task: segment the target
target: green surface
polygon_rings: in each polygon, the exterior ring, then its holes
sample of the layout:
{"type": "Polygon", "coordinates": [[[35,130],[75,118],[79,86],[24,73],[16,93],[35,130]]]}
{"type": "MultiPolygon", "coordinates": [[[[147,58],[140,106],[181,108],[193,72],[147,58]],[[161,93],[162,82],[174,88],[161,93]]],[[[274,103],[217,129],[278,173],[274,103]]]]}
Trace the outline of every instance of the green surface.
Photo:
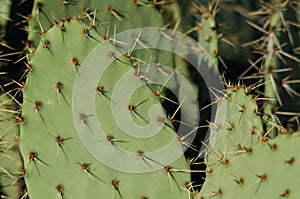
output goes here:
{"type": "Polygon", "coordinates": [[[244,151],[250,150],[258,139],[263,139],[263,126],[261,118],[259,114],[255,96],[247,93],[249,91],[243,86],[233,86],[227,90],[225,97],[221,99],[218,106],[218,110],[215,122],[212,125],[211,139],[209,145],[213,148],[208,150],[209,155],[208,158],[208,168],[213,169],[217,165],[226,163],[226,160],[244,151]]]}
{"type": "Polygon", "coordinates": [[[245,199],[256,198],[260,199],[267,198],[298,198],[299,192],[299,183],[297,183],[299,175],[299,139],[300,138],[298,132],[294,135],[280,135],[272,141],[266,142],[256,142],[253,146],[251,153],[243,152],[229,159],[229,163],[227,165],[219,164],[207,178],[202,190],[197,198],[220,198],[224,199],[245,198],[245,199]]]}
{"type": "Polygon", "coordinates": [[[19,127],[16,123],[16,106],[8,96],[2,93],[0,97],[0,183],[2,190],[3,195],[0,197],[6,197],[14,199],[18,199],[20,196],[22,190],[21,189],[22,184],[20,176],[21,176],[20,170],[22,169],[22,160],[18,148],[19,131],[19,127]]]}
{"type": "MultiPolygon", "coordinates": [[[[83,112],[86,116],[73,120],[72,111],[73,102],[72,97],[73,85],[76,77],[80,78],[83,62],[88,53],[104,39],[96,30],[90,30],[88,37],[81,32],[88,27],[85,23],[72,20],[64,24],[65,32],[61,32],[60,26],[56,25],[41,37],[41,41],[34,55],[30,58],[30,62],[33,66],[33,70],[28,76],[24,94],[23,115],[26,119],[22,129],[20,144],[21,151],[25,161],[25,168],[27,172],[25,180],[30,198],[50,197],[61,193],[67,198],[96,198],[100,197],[109,198],[139,198],[143,195],[150,198],[159,198],[163,193],[165,198],[184,197],[188,195],[182,188],[185,182],[190,180],[190,172],[176,172],[171,169],[169,173],[163,168],[152,172],[136,174],[121,172],[110,168],[93,158],[83,145],[78,136],[74,123],[84,127],[86,132],[95,135],[100,132],[94,132],[89,123],[90,119],[88,113],[83,112]],[[74,57],[78,60],[77,71],[71,61],[74,57]],[[113,180],[119,181],[118,190],[111,185],[113,180]],[[62,139],[59,146],[56,138],[59,134],[62,139]],[[62,186],[62,192],[56,190],[57,184],[62,186]],[[61,86],[58,91],[56,86],[59,81],[61,86]],[[85,168],[84,162],[90,166],[85,168]]],[[[100,79],[99,85],[103,84],[107,97],[100,96],[96,91],[96,87],[86,87],[94,91],[96,100],[97,118],[105,118],[99,122],[104,122],[103,127],[107,136],[111,135],[116,139],[113,145],[104,140],[98,140],[99,145],[113,151],[117,151],[122,149],[135,151],[140,150],[147,152],[159,148],[166,142],[176,138],[175,132],[167,126],[156,136],[139,144],[136,139],[129,136],[122,137],[122,131],[116,128],[115,121],[106,113],[111,112],[110,106],[114,101],[110,101],[112,88],[116,79],[132,68],[129,63],[115,61],[105,73],[103,79],[100,79]],[[119,142],[123,137],[125,142],[119,142]]],[[[145,105],[138,107],[137,112],[147,119],[148,108],[154,103],[160,103],[157,97],[153,95],[148,87],[144,86],[135,92],[133,96],[133,103],[137,103],[145,97],[149,99],[145,105]]],[[[141,165],[142,161],[145,167],[169,166],[175,169],[190,170],[183,155],[171,165],[166,165],[150,160],[146,156],[142,159],[136,155],[136,162],[131,162],[133,169],[135,164],[141,165]]],[[[181,144],[177,143],[178,149],[182,150],[181,144]]],[[[107,55],[110,51],[102,52],[107,55]]],[[[144,120],[141,125],[146,125],[144,120]]],[[[134,121],[138,122],[135,117],[134,121]]]]}

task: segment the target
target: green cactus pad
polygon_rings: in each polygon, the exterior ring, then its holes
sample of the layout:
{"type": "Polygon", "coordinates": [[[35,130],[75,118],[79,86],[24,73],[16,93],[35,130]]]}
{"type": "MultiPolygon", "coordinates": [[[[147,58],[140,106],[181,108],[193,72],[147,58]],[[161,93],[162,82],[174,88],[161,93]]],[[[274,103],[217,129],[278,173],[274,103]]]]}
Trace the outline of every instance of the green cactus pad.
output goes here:
{"type": "Polygon", "coordinates": [[[220,99],[217,113],[215,121],[211,126],[211,136],[209,146],[208,167],[213,168],[220,163],[225,164],[227,159],[230,159],[241,152],[246,151],[251,149],[257,140],[264,136],[263,126],[256,102],[257,98],[249,93],[249,88],[242,86],[229,86],[225,97],[220,99]]]}
{"type": "MultiPolygon", "coordinates": [[[[61,21],[68,21],[72,18],[79,21],[84,20],[89,27],[87,28],[95,28],[104,36],[107,32],[109,26],[110,28],[110,33],[114,33],[114,28],[117,28],[117,32],[123,31],[131,28],[135,28],[149,26],[162,27],[163,20],[161,14],[156,10],[154,6],[140,6],[134,3],[134,1],[129,1],[122,3],[116,0],[112,1],[111,0],[93,1],[58,1],[52,2],[45,0],[35,0],[31,19],[28,27],[29,33],[28,40],[33,41],[32,46],[35,47],[38,45],[40,36],[47,32],[48,29],[61,21]],[[144,15],[148,17],[139,17],[144,15]]],[[[60,28],[64,28],[62,24],[60,28]]]]}
{"type": "Polygon", "coordinates": [[[235,156],[230,158],[228,165],[220,165],[217,167],[207,176],[206,181],[200,193],[196,198],[202,199],[209,198],[222,198],[226,199],[239,198],[276,198],[280,199],[287,198],[297,198],[300,193],[299,186],[297,182],[299,175],[299,171],[300,167],[299,162],[299,134],[291,135],[281,135],[269,142],[258,142],[254,144],[251,152],[238,154],[235,156]]]}
{"type": "Polygon", "coordinates": [[[22,180],[21,182],[22,175],[21,171],[22,167],[22,160],[18,149],[19,133],[19,127],[16,123],[16,116],[17,114],[16,105],[8,95],[2,93],[0,97],[0,163],[0,179],[1,193],[2,193],[1,197],[5,198],[6,197],[14,199],[19,199],[21,194],[22,180]]]}
{"type": "MultiPolygon", "coordinates": [[[[176,135],[171,122],[163,122],[165,125],[158,134],[145,141],[138,143],[138,139],[126,135],[118,128],[113,119],[110,106],[117,102],[112,96],[112,92],[117,80],[132,69],[130,62],[124,58],[115,58],[108,49],[102,52],[107,60],[115,59],[114,63],[107,69],[97,85],[91,87],[88,79],[86,90],[91,89],[95,98],[96,115],[90,115],[89,111],[82,109],[82,112],[73,114],[71,110],[80,106],[72,100],[73,86],[76,78],[83,78],[85,74],[80,69],[87,67],[85,59],[89,52],[101,42],[106,42],[104,38],[94,29],[87,31],[90,27],[83,22],[73,20],[64,23],[65,32],[59,24],[54,26],[41,37],[41,41],[35,52],[30,58],[33,69],[28,76],[24,93],[23,115],[25,119],[20,140],[20,146],[24,160],[26,172],[25,181],[28,189],[28,193],[31,198],[57,196],[69,198],[96,198],[100,197],[107,198],[159,198],[163,193],[165,198],[188,198],[189,194],[184,186],[185,182],[190,181],[189,167],[183,155],[182,143],[176,141],[176,135]],[[142,165],[149,168],[147,173],[118,171],[109,167],[94,158],[81,141],[90,136],[99,135],[94,130],[93,118],[102,118],[99,123],[104,122],[103,127],[105,134],[103,138],[99,137],[95,142],[100,145],[108,151],[119,153],[123,150],[130,151],[136,155],[135,161],[131,161],[131,169],[142,165]],[[163,157],[155,156],[153,158],[146,153],[157,150],[174,139],[178,145],[174,150],[181,151],[182,155],[168,165],[164,164],[163,157]],[[77,132],[78,128],[84,129],[85,136],[79,137],[77,132]]],[[[161,104],[159,99],[146,85],[134,91],[131,100],[133,107],[146,99],[148,100],[136,108],[136,115],[131,114],[132,120],[143,127],[147,125],[149,108],[156,104],[161,104]]],[[[130,115],[129,103],[124,107],[130,115]]],[[[124,161],[124,168],[129,165],[124,161]]],[[[112,161],[115,157],[107,157],[112,161]]],[[[162,116],[167,119],[167,114],[162,116]]],[[[161,124],[156,120],[157,125],[161,124]]]]}
{"type": "MultiPolygon", "coordinates": [[[[218,3],[213,3],[208,6],[208,8],[203,9],[201,18],[201,22],[197,25],[199,26],[198,39],[199,43],[205,47],[214,61],[216,67],[218,66],[218,48],[219,36],[217,32],[216,31],[216,16],[218,7],[218,3]]],[[[213,68],[215,72],[218,73],[218,68],[213,68]]]]}

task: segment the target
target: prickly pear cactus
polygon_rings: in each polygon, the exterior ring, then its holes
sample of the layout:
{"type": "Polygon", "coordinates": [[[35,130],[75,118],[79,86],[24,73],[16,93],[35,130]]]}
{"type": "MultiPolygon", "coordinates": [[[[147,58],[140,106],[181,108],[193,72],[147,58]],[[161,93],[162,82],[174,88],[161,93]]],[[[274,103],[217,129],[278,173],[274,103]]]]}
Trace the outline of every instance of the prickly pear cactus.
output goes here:
{"type": "Polygon", "coordinates": [[[209,53],[213,60],[215,64],[213,70],[216,73],[218,73],[218,65],[219,59],[218,44],[220,37],[217,32],[216,29],[216,18],[218,7],[218,1],[212,1],[207,7],[199,5],[194,7],[201,13],[201,17],[199,17],[200,22],[197,27],[198,29],[198,42],[202,44],[209,53]]]}
{"type": "MultiPolygon", "coordinates": [[[[142,7],[133,3],[121,7],[115,2],[110,2],[106,9],[87,10],[81,17],[72,12],[69,14],[77,17],[70,18],[52,13],[57,21],[48,29],[43,25],[50,15],[45,12],[54,8],[52,4],[47,10],[48,1],[37,3],[34,11],[32,24],[39,24],[42,28],[38,46],[35,42],[28,50],[30,70],[28,70],[26,85],[24,89],[24,100],[22,114],[24,120],[19,144],[24,160],[24,165],[26,172],[25,179],[29,197],[34,198],[55,196],[69,198],[160,198],[163,193],[165,198],[189,198],[190,194],[185,185],[190,182],[190,173],[202,171],[191,170],[183,154],[190,145],[193,135],[197,132],[199,116],[198,106],[193,105],[197,100],[197,93],[183,75],[176,72],[177,66],[172,66],[173,53],[148,49],[156,43],[162,43],[170,49],[174,49],[176,38],[173,39],[171,34],[160,28],[154,29],[159,37],[151,38],[151,29],[138,29],[134,32],[125,32],[119,36],[117,32],[146,25],[162,28],[161,15],[150,6],[142,7]],[[146,12],[150,18],[140,20],[136,17],[146,12]],[[170,91],[177,96],[177,101],[172,98],[170,91]],[[161,103],[166,104],[166,110],[162,108],[161,103]],[[124,15],[128,12],[134,15],[124,15]],[[192,96],[191,100],[186,96],[192,96]]],[[[59,9],[68,10],[73,4],[67,1],[65,5],[59,4],[59,9]]],[[[33,39],[37,34],[30,34],[33,39]]]]}
{"type": "Polygon", "coordinates": [[[261,37],[246,44],[252,46],[255,52],[261,55],[257,60],[251,61],[251,66],[248,70],[244,72],[242,79],[246,79],[257,80],[256,84],[264,87],[264,94],[263,109],[264,119],[266,121],[266,128],[270,137],[274,137],[280,132],[282,127],[293,129],[294,132],[299,126],[293,122],[295,117],[298,117],[299,113],[299,104],[298,102],[300,97],[299,92],[299,57],[297,51],[299,44],[299,39],[298,28],[288,24],[298,24],[297,17],[299,14],[295,9],[296,1],[286,1],[276,0],[269,2],[262,2],[259,9],[249,13],[254,19],[253,21],[248,21],[246,22],[257,31],[262,33],[261,37]],[[251,74],[247,73],[251,68],[255,68],[255,73],[251,74]],[[261,19],[261,22],[257,23],[256,17],[257,18],[261,19]]]}
{"type": "Polygon", "coordinates": [[[227,162],[231,157],[236,155],[241,152],[251,150],[258,139],[267,139],[267,135],[264,134],[263,126],[256,102],[260,99],[255,96],[250,94],[251,91],[251,87],[246,87],[243,85],[232,86],[228,85],[225,97],[219,99],[216,119],[211,125],[211,136],[209,141],[208,158],[208,168],[212,169],[220,163],[227,164],[227,162]]]}
{"type": "Polygon", "coordinates": [[[239,154],[228,159],[227,164],[220,164],[207,175],[206,181],[200,193],[196,198],[202,199],[214,197],[215,198],[269,198],[296,198],[299,194],[299,187],[297,183],[290,183],[297,180],[299,175],[298,172],[300,168],[298,159],[300,158],[298,153],[299,147],[299,133],[294,134],[290,134],[280,135],[272,141],[262,140],[255,143],[250,151],[241,151],[239,154]]]}
{"type": "Polygon", "coordinates": [[[15,103],[13,103],[11,98],[6,95],[3,92],[0,96],[0,158],[0,184],[1,188],[0,193],[1,198],[9,198],[16,199],[20,198],[21,193],[22,189],[22,174],[18,172],[22,170],[22,160],[18,149],[19,133],[19,128],[16,122],[16,116],[18,112],[17,108],[15,103]]]}
{"type": "MultiPolygon", "coordinates": [[[[20,140],[6,137],[6,130],[1,132],[1,144],[9,150],[18,143],[24,160],[24,172],[19,168],[17,173],[6,168],[11,167],[1,163],[1,184],[13,186],[24,176],[27,191],[22,198],[42,198],[151,198],[186,198],[233,198],[246,192],[243,198],[275,198],[293,197],[297,192],[294,186],[279,187],[279,179],[286,170],[297,165],[295,150],[290,149],[286,155],[281,150],[289,145],[296,147],[297,133],[292,136],[288,133],[299,129],[299,33],[299,3],[295,1],[274,0],[265,2],[255,1],[241,4],[238,0],[229,2],[215,0],[196,2],[192,1],[140,0],[122,2],[117,0],[85,1],[62,0],[58,1],[34,0],[32,14],[28,16],[17,14],[25,20],[15,25],[25,24],[28,38],[20,52],[0,54],[0,59],[15,64],[26,64],[21,79],[6,77],[6,72],[0,72],[9,83],[5,85],[18,85],[13,90],[5,92],[15,100],[23,96],[21,111],[12,111],[18,115],[11,116],[21,128],[20,140]],[[240,65],[241,57],[236,55],[240,48],[246,49],[244,60],[249,61],[251,66],[240,74],[235,71],[245,70],[240,65]],[[199,178],[198,173],[206,173],[207,178],[199,195],[199,178]],[[228,79],[246,81],[248,86],[226,84],[228,79]],[[243,44],[244,38],[236,38],[246,34],[249,39],[258,38],[243,44]],[[224,90],[223,83],[227,86],[225,97],[218,97],[224,90]],[[253,32],[242,30],[244,26],[253,27],[253,32]],[[208,134],[200,134],[208,129],[211,137],[203,140],[208,134]],[[272,140],[276,134],[289,134],[272,140]],[[267,158],[272,162],[271,166],[264,162],[267,158]],[[203,169],[203,154],[207,169],[203,169]],[[225,24],[220,18],[229,19],[225,24]],[[4,184],[2,176],[8,179],[4,184]],[[219,79],[219,69],[223,77],[219,79]],[[254,51],[249,53],[250,45],[254,51]],[[236,64],[227,66],[227,62],[236,64]],[[225,35],[232,30],[232,35],[225,35]],[[245,22],[240,26],[239,21],[245,22]]],[[[0,8],[0,27],[2,18],[7,18],[7,10],[0,8]]],[[[292,170],[287,176],[296,176],[296,170],[292,170]]],[[[1,4],[9,5],[10,1],[4,0],[1,4]]],[[[8,154],[4,149],[2,158],[8,154]]]]}
{"type": "Polygon", "coordinates": [[[200,192],[193,188],[195,198],[201,199],[214,197],[219,198],[275,198],[296,197],[298,190],[297,186],[287,183],[291,180],[296,180],[297,176],[297,154],[299,138],[299,132],[294,134],[286,130],[282,130],[279,137],[272,140],[268,137],[267,132],[263,132],[263,125],[256,102],[262,99],[250,93],[254,88],[241,85],[234,86],[228,85],[225,97],[219,99],[218,104],[217,117],[211,125],[211,135],[206,156],[206,180],[200,192]],[[227,113],[222,115],[221,113],[227,113]]]}

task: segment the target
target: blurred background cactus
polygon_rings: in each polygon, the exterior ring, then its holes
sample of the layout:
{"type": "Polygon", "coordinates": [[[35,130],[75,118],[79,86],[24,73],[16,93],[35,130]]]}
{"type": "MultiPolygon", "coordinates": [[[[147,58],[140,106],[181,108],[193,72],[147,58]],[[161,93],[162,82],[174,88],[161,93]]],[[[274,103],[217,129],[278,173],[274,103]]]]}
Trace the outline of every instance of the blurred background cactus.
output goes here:
{"type": "MultiPolygon", "coordinates": [[[[300,82],[299,56],[300,46],[300,3],[296,0],[240,1],[206,0],[202,1],[170,0],[98,1],[0,0],[0,189],[1,198],[149,198],[235,198],[298,198],[296,183],[299,164],[297,152],[299,148],[300,82]],[[166,40],[176,45],[175,31],[194,39],[203,47],[197,59],[198,64],[206,63],[208,74],[218,77],[224,88],[218,90],[204,84],[205,77],[192,67],[187,54],[181,57],[174,53],[156,49],[145,49],[156,39],[143,37],[143,32],[131,36],[131,40],[117,39],[118,33],[141,27],[156,27],[162,39],[156,43],[166,40]],[[78,79],[85,77],[84,68],[91,62],[89,56],[97,51],[98,46],[101,61],[92,63],[102,69],[106,63],[110,64],[98,80],[97,85],[92,85],[90,80],[86,81],[86,91],[81,90],[82,96],[93,92],[95,114],[87,106],[83,106],[73,98],[77,91],[74,86],[78,79]],[[98,160],[106,155],[99,152],[100,148],[110,154],[129,152],[136,158],[128,164],[124,158],[121,171],[98,160]],[[169,156],[180,154],[175,161],[168,161],[168,155],[152,153],[169,144],[175,143],[169,156]],[[143,138],[129,134],[137,125],[140,133],[151,129],[157,131],[155,135],[143,138]],[[139,89],[131,88],[126,75],[142,85],[139,89]],[[101,132],[94,132],[94,118],[101,124],[101,132]],[[187,89],[196,94],[193,100],[187,99],[187,89]],[[124,171],[132,164],[137,168],[136,172],[124,171]],[[137,172],[138,168],[149,168],[148,172],[137,172]],[[202,53],[209,55],[210,59],[204,60],[202,53]],[[156,104],[161,104],[161,108],[152,108],[156,104]],[[189,87],[184,83],[181,78],[186,79],[189,87]],[[132,121],[132,126],[123,121],[132,121]],[[92,147],[84,146],[87,141],[92,147]],[[86,134],[93,138],[88,141],[86,134]],[[79,128],[85,133],[80,135],[79,128]]],[[[191,48],[189,52],[197,53],[191,48]]]]}

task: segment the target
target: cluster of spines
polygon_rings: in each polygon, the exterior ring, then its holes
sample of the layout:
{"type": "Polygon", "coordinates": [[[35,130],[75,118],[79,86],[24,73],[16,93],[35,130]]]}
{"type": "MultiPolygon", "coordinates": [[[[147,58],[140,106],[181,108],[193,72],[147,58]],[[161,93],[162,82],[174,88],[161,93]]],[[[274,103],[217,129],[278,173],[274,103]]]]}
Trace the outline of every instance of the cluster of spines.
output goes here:
{"type": "Polygon", "coordinates": [[[256,80],[256,85],[260,85],[264,89],[256,89],[260,92],[263,90],[264,94],[263,111],[267,131],[270,131],[269,136],[274,137],[281,131],[281,127],[285,123],[281,120],[285,117],[290,117],[287,119],[283,119],[288,123],[286,128],[297,129],[297,125],[293,124],[293,121],[297,120],[299,114],[296,99],[299,99],[300,95],[298,90],[299,78],[296,71],[298,71],[297,67],[295,67],[300,61],[296,52],[297,46],[299,43],[297,41],[298,35],[294,32],[299,23],[292,18],[288,12],[294,12],[294,1],[274,1],[270,2],[261,3],[261,9],[256,11],[250,12],[249,16],[256,18],[262,18],[261,22],[259,23],[248,21],[248,24],[261,33],[261,37],[244,45],[252,45],[254,53],[258,54],[259,58],[254,61],[250,61],[251,66],[241,75],[241,79],[246,80],[256,80]],[[287,101],[294,104],[295,108],[291,111],[287,105],[287,101]],[[248,73],[253,68],[256,72],[252,73],[248,73]],[[294,73],[290,71],[295,71],[294,73]]]}
{"type": "Polygon", "coordinates": [[[0,107],[1,111],[0,122],[0,158],[1,162],[0,167],[1,172],[0,175],[0,182],[1,188],[0,192],[1,197],[5,197],[18,198],[22,194],[23,182],[22,180],[24,175],[23,171],[21,171],[22,167],[22,161],[18,149],[18,145],[20,137],[19,132],[19,126],[15,123],[20,119],[18,118],[19,112],[16,105],[10,97],[6,94],[2,92],[0,98],[0,107]]]}

